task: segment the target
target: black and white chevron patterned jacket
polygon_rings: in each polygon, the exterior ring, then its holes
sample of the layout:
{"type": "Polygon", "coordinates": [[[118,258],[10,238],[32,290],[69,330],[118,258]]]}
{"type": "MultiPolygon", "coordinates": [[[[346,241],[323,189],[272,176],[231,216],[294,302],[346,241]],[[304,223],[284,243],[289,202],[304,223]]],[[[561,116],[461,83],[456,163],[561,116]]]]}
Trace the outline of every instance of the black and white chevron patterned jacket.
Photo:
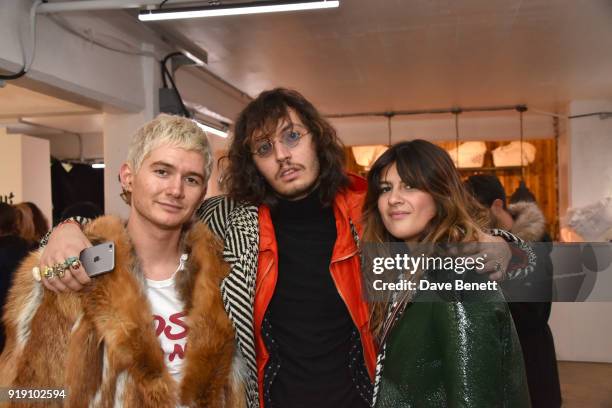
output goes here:
{"type": "Polygon", "coordinates": [[[248,377],[245,381],[247,390],[247,403],[249,408],[259,408],[259,403],[253,315],[257,267],[259,248],[258,207],[253,205],[237,204],[226,196],[218,196],[206,200],[198,210],[196,215],[224,242],[223,257],[230,266],[230,273],[223,281],[221,285],[221,292],[225,308],[234,326],[239,350],[247,366],[248,377]]]}

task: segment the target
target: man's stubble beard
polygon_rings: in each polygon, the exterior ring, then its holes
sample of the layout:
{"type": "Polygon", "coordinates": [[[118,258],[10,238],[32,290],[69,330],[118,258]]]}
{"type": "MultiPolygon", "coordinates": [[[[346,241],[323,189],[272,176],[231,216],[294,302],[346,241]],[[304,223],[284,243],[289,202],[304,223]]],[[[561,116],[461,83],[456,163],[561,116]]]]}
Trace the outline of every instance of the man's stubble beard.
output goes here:
{"type": "Polygon", "coordinates": [[[288,195],[279,193],[278,191],[274,190],[274,194],[279,198],[290,201],[294,201],[302,199],[307,197],[315,190],[319,187],[320,183],[320,165],[318,159],[315,164],[316,169],[315,169],[317,176],[313,183],[303,189],[297,191],[293,193],[288,195]]]}

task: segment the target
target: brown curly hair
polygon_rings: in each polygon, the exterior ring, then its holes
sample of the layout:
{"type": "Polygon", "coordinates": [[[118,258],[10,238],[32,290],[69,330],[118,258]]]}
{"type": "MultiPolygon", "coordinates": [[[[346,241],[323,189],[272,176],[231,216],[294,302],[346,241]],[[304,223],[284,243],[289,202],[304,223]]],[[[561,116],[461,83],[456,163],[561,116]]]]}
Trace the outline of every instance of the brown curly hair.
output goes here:
{"type": "Polygon", "coordinates": [[[228,165],[222,180],[229,196],[238,201],[258,205],[265,204],[272,207],[277,203],[278,199],[276,194],[255,166],[251,149],[251,143],[256,132],[266,135],[274,134],[280,121],[290,121],[289,110],[294,111],[311,134],[316,147],[316,152],[319,162],[319,174],[318,179],[320,199],[324,205],[329,205],[340,190],[348,186],[349,179],[345,170],[345,157],[342,143],[337,136],[336,131],[304,96],[293,89],[277,88],[263,92],[241,112],[234,126],[233,137],[228,153],[228,165]]]}

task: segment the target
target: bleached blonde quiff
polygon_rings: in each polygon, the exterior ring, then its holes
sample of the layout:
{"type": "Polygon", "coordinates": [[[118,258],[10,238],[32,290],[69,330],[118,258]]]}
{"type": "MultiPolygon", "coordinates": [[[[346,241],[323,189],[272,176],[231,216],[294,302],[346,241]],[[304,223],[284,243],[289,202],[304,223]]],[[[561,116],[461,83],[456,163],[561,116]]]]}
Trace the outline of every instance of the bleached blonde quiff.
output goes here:
{"type": "MultiPolygon", "coordinates": [[[[154,119],[147,123],[137,130],[130,143],[127,159],[127,162],[134,173],[138,172],[143,162],[150,153],[157,148],[163,145],[168,145],[190,151],[194,151],[200,153],[204,160],[204,184],[207,183],[212,171],[213,162],[213,158],[209,142],[204,131],[192,120],[187,118],[173,115],[161,114],[154,119]]],[[[122,194],[129,194],[126,190],[122,194]]],[[[129,196],[124,199],[128,198],[126,202],[129,202],[129,196]]]]}
{"type": "Polygon", "coordinates": [[[193,120],[183,117],[165,114],[160,114],[156,118],[142,126],[136,133],[132,139],[128,153],[127,161],[134,172],[137,172],[145,159],[153,150],[162,145],[168,145],[190,151],[195,151],[201,154],[204,159],[204,167],[205,183],[209,178],[212,170],[213,160],[210,145],[205,133],[193,120]]]}

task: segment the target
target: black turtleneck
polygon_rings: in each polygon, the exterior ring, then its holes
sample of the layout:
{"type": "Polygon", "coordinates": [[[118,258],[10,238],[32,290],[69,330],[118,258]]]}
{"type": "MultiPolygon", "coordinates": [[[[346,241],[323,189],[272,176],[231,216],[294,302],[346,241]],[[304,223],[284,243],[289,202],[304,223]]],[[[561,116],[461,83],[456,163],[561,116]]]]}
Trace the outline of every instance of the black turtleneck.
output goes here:
{"type": "Polygon", "coordinates": [[[280,200],[278,204],[271,212],[279,252],[277,285],[266,315],[270,332],[267,340],[273,343],[271,353],[277,365],[271,378],[270,398],[272,407],[292,408],[307,407],[325,408],[362,407],[367,406],[358,393],[349,369],[350,348],[355,345],[355,327],[333,281],[330,271],[331,258],[337,234],[332,206],[323,207],[319,199],[318,191],[313,191],[308,197],[297,201],[280,200]]]}

